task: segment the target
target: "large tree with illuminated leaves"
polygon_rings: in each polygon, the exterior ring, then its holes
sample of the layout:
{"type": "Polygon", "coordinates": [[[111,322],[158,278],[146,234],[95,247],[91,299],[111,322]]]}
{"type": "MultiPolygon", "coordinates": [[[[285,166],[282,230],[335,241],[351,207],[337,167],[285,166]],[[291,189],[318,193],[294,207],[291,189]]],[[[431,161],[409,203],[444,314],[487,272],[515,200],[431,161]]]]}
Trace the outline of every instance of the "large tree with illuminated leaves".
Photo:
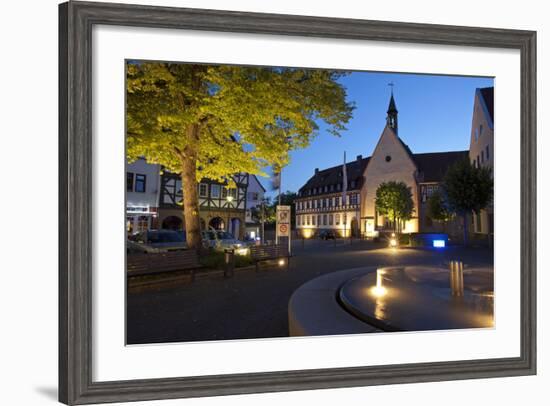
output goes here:
{"type": "Polygon", "coordinates": [[[289,162],[289,150],[307,147],[318,131],[318,122],[325,122],[327,131],[339,136],[351,116],[353,105],[346,100],[346,90],[338,80],[344,73],[326,70],[228,66],[188,64],[131,62],[127,64],[127,157],[130,162],[144,156],[149,163],[157,163],[172,172],[181,174],[184,198],[183,210],[189,248],[198,248],[200,244],[200,230],[197,183],[202,177],[226,183],[232,187],[231,175],[242,172],[261,175],[268,166],[283,167],[289,162]]]}

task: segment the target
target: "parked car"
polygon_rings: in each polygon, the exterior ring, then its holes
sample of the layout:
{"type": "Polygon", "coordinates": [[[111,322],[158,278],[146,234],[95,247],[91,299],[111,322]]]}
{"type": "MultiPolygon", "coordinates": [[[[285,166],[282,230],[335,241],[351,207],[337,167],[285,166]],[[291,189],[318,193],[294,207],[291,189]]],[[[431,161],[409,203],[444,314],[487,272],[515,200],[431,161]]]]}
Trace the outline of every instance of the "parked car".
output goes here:
{"type": "Polygon", "coordinates": [[[155,248],[146,244],[136,242],[136,241],[131,240],[127,239],[126,244],[127,254],[144,254],[155,253],[166,252],[166,250],[158,248],[155,248]]]}
{"type": "Polygon", "coordinates": [[[237,239],[230,233],[225,231],[217,230],[201,231],[203,244],[206,247],[212,248],[219,251],[223,251],[226,249],[234,249],[236,254],[241,255],[246,255],[249,251],[245,243],[237,239]]]}
{"type": "Polygon", "coordinates": [[[181,231],[165,230],[147,230],[136,234],[131,238],[135,243],[150,247],[151,248],[159,249],[168,251],[179,250],[184,250],[188,248],[186,241],[185,233],[181,231]]]}
{"type": "Polygon", "coordinates": [[[241,241],[243,242],[245,246],[250,247],[252,246],[261,245],[261,241],[259,237],[257,238],[246,237],[241,241]]]}
{"type": "Polygon", "coordinates": [[[336,239],[336,235],[333,230],[324,229],[326,230],[321,230],[318,235],[319,238],[325,240],[334,239],[332,240],[336,239]]]}

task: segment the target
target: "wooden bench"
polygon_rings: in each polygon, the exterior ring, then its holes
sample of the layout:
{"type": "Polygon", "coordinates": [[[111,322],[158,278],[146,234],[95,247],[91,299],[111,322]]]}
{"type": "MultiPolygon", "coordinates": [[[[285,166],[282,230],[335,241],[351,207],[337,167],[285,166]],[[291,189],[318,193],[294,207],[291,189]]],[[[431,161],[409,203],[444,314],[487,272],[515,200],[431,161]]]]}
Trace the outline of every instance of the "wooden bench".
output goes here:
{"type": "Polygon", "coordinates": [[[287,244],[280,244],[276,245],[262,245],[254,246],[250,247],[250,254],[253,261],[255,262],[256,270],[257,272],[259,269],[259,263],[263,261],[281,259],[286,258],[287,270],[289,269],[290,256],[287,244]]]}
{"type": "Polygon", "coordinates": [[[190,271],[192,281],[194,278],[194,271],[202,267],[199,261],[199,257],[197,251],[193,250],[183,250],[179,251],[170,251],[161,253],[131,254],[127,255],[127,277],[139,276],[178,271],[190,271]]]}

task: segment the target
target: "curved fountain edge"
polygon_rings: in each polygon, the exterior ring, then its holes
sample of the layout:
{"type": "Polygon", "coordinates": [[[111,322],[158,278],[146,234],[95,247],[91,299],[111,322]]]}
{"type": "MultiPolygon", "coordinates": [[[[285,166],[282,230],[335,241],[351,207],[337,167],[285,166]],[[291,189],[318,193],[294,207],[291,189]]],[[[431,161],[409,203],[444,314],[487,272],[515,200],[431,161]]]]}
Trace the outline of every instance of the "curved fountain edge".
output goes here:
{"type": "Polygon", "coordinates": [[[289,336],[303,336],[338,335],[351,334],[381,332],[381,330],[360,320],[352,315],[341,306],[337,300],[339,289],[342,284],[352,278],[376,271],[377,267],[369,266],[338,271],[317,277],[300,286],[292,295],[289,301],[288,308],[289,336]]]}

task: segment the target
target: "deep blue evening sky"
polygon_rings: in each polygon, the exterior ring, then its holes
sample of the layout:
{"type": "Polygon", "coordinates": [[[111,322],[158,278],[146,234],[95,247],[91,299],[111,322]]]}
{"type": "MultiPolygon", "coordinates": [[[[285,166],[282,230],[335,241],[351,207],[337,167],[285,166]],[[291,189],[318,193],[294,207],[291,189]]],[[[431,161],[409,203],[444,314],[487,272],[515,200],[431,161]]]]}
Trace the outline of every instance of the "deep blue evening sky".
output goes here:
{"type": "MultiPolygon", "coordinates": [[[[390,95],[389,83],[394,82],[394,95],[398,112],[399,135],[414,153],[447,151],[468,149],[475,91],[479,87],[493,86],[494,80],[489,78],[382,73],[366,72],[355,72],[340,80],[347,89],[348,100],[355,102],[356,108],[345,132],[338,138],[328,133],[321,127],[318,135],[306,149],[291,152],[291,163],[283,169],[282,189],[296,192],[312,175],[317,167],[321,169],[342,164],[345,150],[348,161],[355,159],[357,155],[370,156],[384,127],[390,95]]],[[[268,178],[257,177],[268,191],[270,190],[270,182],[268,178]]],[[[275,192],[268,192],[272,197],[275,192]]]]}

